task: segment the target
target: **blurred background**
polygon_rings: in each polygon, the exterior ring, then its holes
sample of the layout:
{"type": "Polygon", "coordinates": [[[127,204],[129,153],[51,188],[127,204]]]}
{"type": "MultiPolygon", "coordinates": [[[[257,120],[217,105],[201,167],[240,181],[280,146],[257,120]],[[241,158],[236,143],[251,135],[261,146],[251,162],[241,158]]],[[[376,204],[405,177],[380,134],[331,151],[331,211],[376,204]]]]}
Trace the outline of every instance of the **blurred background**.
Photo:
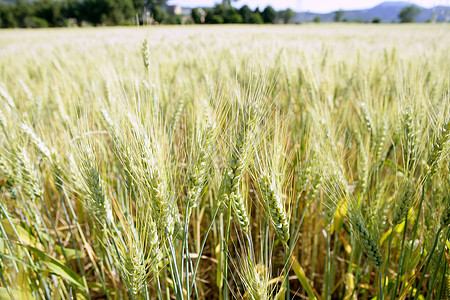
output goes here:
{"type": "Polygon", "coordinates": [[[227,0],[221,1],[211,0],[59,0],[0,0],[0,28],[27,28],[93,26],[167,24],[212,24],[235,23],[262,24],[296,24],[314,22],[399,23],[422,22],[448,22],[450,18],[450,2],[446,0],[384,1],[372,0],[368,1],[346,0],[339,1],[325,0],[320,1],[306,0],[286,0],[282,1],[268,0],[241,0],[237,1],[227,0]]]}

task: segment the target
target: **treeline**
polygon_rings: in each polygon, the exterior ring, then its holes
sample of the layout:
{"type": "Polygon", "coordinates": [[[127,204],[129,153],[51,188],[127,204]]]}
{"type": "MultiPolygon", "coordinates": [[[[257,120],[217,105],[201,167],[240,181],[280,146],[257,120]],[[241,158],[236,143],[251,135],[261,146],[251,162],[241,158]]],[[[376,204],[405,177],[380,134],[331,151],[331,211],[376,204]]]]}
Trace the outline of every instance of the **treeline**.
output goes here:
{"type": "Polygon", "coordinates": [[[111,25],[132,25],[151,22],[161,24],[186,24],[195,23],[199,24],[244,23],[256,24],[271,23],[289,23],[296,14],[290,9],[276,12],[270,5],[260,12],[259,8],[252,10],[246,5],[237,10],[229,5],[219,4],[212,8],[196,8],[192,10],[190,15],[184,16],[180,14],[169,14],[165,0],[60,0],[48,0],[26,1],[20,0],[16,3],[6,4],[0,3],[0,28],[13,28],[18,27],[27,28],[50,27],[111,25]]]}
{"type": "Polygon", "coordinates": [[[0,27],[4,28],[19,27],[31,28],[40,27],[53,27],[93,25],[131,25],[143,22],[143,16],[144,12],[148,11],[150,15],[159,11],[166,1],[162,0],[151,0],[147,1],[139,0],[48,0],[26,1],[20,0],[15,3],[7,4],[0,3],[0,27]]]}
{"type": "Polygon", "coordinates": [[[192,21],[199,24],[202,23],[212,24],[231,23],[263,24],[264,23],[270,24],[279,23],[289,23],[296,14],[293,10],[289,9],[277,12],[270,6],[268,6],[262,11],[258,8],[251,10],[246,4],[239,9],[221,4],[219,4],[212,8],[194,8],[191,13],[192,21]]]}

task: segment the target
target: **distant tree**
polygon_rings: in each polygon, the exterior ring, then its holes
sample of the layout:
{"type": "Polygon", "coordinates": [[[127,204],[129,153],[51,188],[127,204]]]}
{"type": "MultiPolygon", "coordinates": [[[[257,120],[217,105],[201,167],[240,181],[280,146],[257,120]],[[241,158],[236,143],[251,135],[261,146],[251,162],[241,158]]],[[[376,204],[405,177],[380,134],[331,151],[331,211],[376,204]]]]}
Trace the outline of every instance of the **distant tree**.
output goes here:
{"type": "Polygon", "coordinates": [[[132,0],[133,5],[135,12],[136,13],[140,15],[144,14],[143,13],[143,11],[146,6],[146,2],[145,2],[142,0],[132,0]]]}
{"type": "Polygon", "coordinates": [[[227,12],[227,7],[223,4],[220,4],[216,5],[213,9],[213,13],[214,15],[218,15],[222,17],[223,18],[224,18],[227,12]]]}
{"type": "Polygon", "coordinates": [[[401,23],[409,23],[414,22],[415,18],[421,11],[422,10],[418,7],[414,5],[410,5],[403,8],[400,12],[398,16],[400,20],[401,23]]]}
{"type": "Polygon", "coordinates": [[[16,21],[12,12],[6,5],[0,4],[0,28],[9,28],[16,27],[17,25],[16,21]]]}
{"type": "Polygon", "coordinates": [[[193,20],[195,23],[200,24],[202,23],[202,16],[199,10],[199,8],[193,8],[191,12],[191,16],[193,20]]]}
{"type": "Polygon", "coordinates": [[[211,8],[206,8],[204,9],[205,13],[205,23],[207,24],[211,24],[212,22],[212,17],[214,16],[213,12],[211,8]]]}
{"type": "Polygon", "coordinates": [[[170,24],[182,24],[182,20],[183,16],[181,15],[172,15],[167,19],[167,23],[170,24]]]}
{"type": "Polygon", "coordinates": [[[236,14],[239,15],[238,10],[234,8],[230,6],[228,7],[226,7],[226,9],[221,16],[223,17],[224,21],[224,23],[234,23],[233,20],[234,19],[236,19],[232,17],[236,14]]]}
{"type": "Polygon", "coordinates": [[[373,23],[377,23],[375,24],[381,23],[381,18],[377,17],[375,18],[370,22],[373,23]]]}
{"type": "Polygon", "coordinates": [[[62,2],[61,12],[63,16],[67,23],[67,19],[75,19],[78,24],[80,25],[82,20],[82,4],[77,0],[66,0],[62,2]]]}
{"type": "Polygon", "coordinates": [[[223,20],[222,16],[218,15],[213,15],[212,18],[212,22],[210,23],[215,24],[220,24],[224,23],[224,18],[223,20]]]}
{"type": "Polygon", "coordinates": [[[261,16],[258,12],[254,12],[250,17],[250,19],[249,23],[254,24],[263,24],[264,22],[261,16]]]}
{"type": "Polygon", "coordinates": [[[159,6],[155,6],[151,8],[151,13],[152,17],[156,22],[161,23],[165,22],[168,18],[168,16],[167,12],[162,9],[163,8],[159,6]]]}
{"type": "Polygon", "coordinates": [[[343,10],[339,10],[334,12],[334,18],[333,16],[334,22],[341,22],[342,20],[343,14],[344,16],[344,12],[343,10]]]}
{"type": "Polygon", "coordinates": [[[222,0],[222,4],[226,6],[227,7],[231,7],[231,2],[236,1],[238,0],[222,0]]]}
{"type": "Polygon", "coordinates": [[[235,12],[229,12],[224,19],[224,22],[227,23],[242,23],[244,22],[242,17],[237,11],[235,12]]]}
{"type": "Polygon", "coordinates": [[[49,27],[62,26],[64,23],[63,16],[61,10],[61,1],[45,0],[39,0],[33,3],[34,7],[34,18],[32,23],[36,23],[36,27],[49,27]],[[41,21],[45,19],[45,22],[41,21]]]}
{"type": "Polygon", "coordinates": [[[285,10],[279,12],[279,17],[282,21],[285,24],[289,23],[295,16],[295,12],[291,9],[289,8],[285,10]]]}
{"type": "Polygon", "coordinates": [[[143,1],[144,5],[146,5],[151,9],[157,6],[161,7],[165,7],[167,4],[167,0],[134,0],[137,1],[143,1]]]}
{"type": "Polygon", "coordinates": [[[211,9],[207,8],[205,8],[206,15],[205,18],[205,23],[211,24],[230,23],[242,23],[243,19],[240,14],[238,10],[230,6],[227,6],[223,4],[218,4],[211,9]],[[216,16],[220,17],[221,18],[216,18],[216,16]]]}
{"type": "Polygon", "coordinates": [[[11,7],[0,3],[0,28],[11,28],[16,27],[18,26],[17,21],[14,16],[13,9],[12,11],[11,7]]]}
{"type": "Polygon", "coordinates": [[[223,4],[227,7],[231,7],[231,3],[233,2],[237,2],[239,0],[222,0],[222,4],[223,4]]]}
{"type": "Polygon", "coordinates": [[[321,21],[321,17],[320,16],[316,16],[313,18],[313,22],[318,23],[322,22],[321,21]]]}
{"type": "Polygon", "coordinates": [[[107,16],[112,9],[114,4],[110,1],[106,0],[84,0],[82,7],[82,15],[84,20],[94,25],[98,24],[107,23],[107,16]]]}
{"type": "Polygon", "coordinates": [[[236,13],[234,14],[228,15],[226,21],[226,23],[244,23],[244,20],[240,14],[236,13]]]}
{"type": "Polygon", "coordinates": [[[24,20],[24,26],[27,28],[44,28],[49,27],[49,25],[47,21],[45,19],[34,16],[30,16],[32,17],[26,17],[24,20]]]}
{"type": "Polygon", "coordinates": [[[274,21],[276,17],[276,12],[270,5],[266,7],[261,14],[262,20],[263,18],[264,23],[274,23],[274,21]]]}
{"type": "Polygon", "coordinates": [[[11,8],[13,11],[14,17],[19,27],[27,27],[27,22],[25,22],[27,17],[31,17],[34,13],[32,6],[28,3],[24,1],[20,0],[18,0],[18,1],[15,6],[11,8]]]}
{"type": "Polygon", "coordinates": [[[132,21],[135,17],[135,9],[133,5],[133,1],[131,0],[115,0],[114,3],[112,11],[109,13],[108,17],[108,21],[110,25],[128,25],[132,24],[132,21]]]}
{"type": "Polygon", "coordinates": [[[145,7],[152,9],[155,16],[160,11],[157,7],[161,8],[161,5],[165,5],[168,0],[32,0],[17,0],[17,2],[4,6],[0,6],[0,27],[47,27],[66,26],[75,23],[81,24],[85,22],[95,25],[101,24],[110,25],[132,25],[137,13],[141,15],[145,7]]]}
{"type": "Polygon", "coordinates": [[[242,16],[244,24],[245,23],[250,23],[250,19],[252,14],[252,11],[246,4],[239,9],[239,14],[242,16]]]}

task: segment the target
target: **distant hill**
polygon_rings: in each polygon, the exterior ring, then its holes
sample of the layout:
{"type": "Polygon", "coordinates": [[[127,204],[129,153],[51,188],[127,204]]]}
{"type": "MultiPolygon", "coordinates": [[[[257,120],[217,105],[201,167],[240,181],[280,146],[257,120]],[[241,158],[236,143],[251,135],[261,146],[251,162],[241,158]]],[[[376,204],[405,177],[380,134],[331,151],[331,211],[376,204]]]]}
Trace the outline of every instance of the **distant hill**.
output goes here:
{"type": "MultiPolygon", "coordinates": [[[[344,11],[342,18],[344,20],[351,21],[370,22],[376,18],[380,18],[383,23],[399,22],[398,15],[404,7],[411,5],[409,2],[396,1],[394,2],[384,2],[374,7],[368,9],[344,11]]],[[[418,6],[422,10],[415,19],[416,22],[425,22],[430,21],[441,22],[450,21],[450,6],[437,6],[429,9],[418,6]]],[[[317,17],[321,18],[321,22],[333,22],[334,12],[326,13],[325,14],[310,12],[301,12],[296,14],[294,21],[297,22],[311,22],[317,17]]]]}

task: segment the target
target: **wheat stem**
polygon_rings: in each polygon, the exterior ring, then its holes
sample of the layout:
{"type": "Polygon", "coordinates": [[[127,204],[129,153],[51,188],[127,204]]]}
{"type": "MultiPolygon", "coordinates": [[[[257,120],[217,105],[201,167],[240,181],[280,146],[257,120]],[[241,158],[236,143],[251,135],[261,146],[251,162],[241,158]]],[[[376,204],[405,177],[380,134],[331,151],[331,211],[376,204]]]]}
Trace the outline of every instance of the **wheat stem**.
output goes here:
{"type": "Polygon", "coordinates": [[[443,228],[441,227],[440,226],[435,236],[435,239],[429,255],[426,261],[426,263],[422,272],[422,276],[421,277],[414,296],[414,300],[417,300],[419,297],[420,293],[420,289],[422,285],[424,279],[430,262],[431,262],[431,258],[432,258],[438,242],[440,236],[440,232],[441,232],[443,228]]]}
{"type": "MultiPolygon", "coordinates": [[[[192,277],[193,279],[190,287],[190,291],[192,291],[193,286],[195,283],[196,274],[198,269],[201,258],[201,256],[203,252],[203,250],[206,244],[207,238],[216,218],[219,211],[219,207],[216,207],[216,209],[209,225],[206,232],[204,237],[202,243],[195,266],[192,277]]],[[[188,294],[188,299],[190,299],[190,294],[188,294]]]]}

